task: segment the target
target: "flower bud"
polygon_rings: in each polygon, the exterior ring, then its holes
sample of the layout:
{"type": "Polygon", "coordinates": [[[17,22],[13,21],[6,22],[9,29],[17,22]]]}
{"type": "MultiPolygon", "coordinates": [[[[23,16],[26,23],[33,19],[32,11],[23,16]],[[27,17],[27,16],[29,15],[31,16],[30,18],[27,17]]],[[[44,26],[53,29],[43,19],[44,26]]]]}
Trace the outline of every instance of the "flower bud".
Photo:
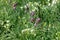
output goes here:
{"type": "Polygon", "coordinates": [[[31,11],[30,15],[33,16],[35,15],[35,11],[31,11]]]}
{"type": "Polygon", "coordinates": [[[33,18],[31,18],[31,22],[34,22],[36,20],[33,18]]]}
{"type": "Polygon", "coordinates": [[[13,5],[13,9],[16,9],[17,3],[14,3],[13,5]]]}
{"type": "Polygon", "coordinates": [[[40,22],[40,18],[37,18],[35,23],[38,24],[40,22]]]}

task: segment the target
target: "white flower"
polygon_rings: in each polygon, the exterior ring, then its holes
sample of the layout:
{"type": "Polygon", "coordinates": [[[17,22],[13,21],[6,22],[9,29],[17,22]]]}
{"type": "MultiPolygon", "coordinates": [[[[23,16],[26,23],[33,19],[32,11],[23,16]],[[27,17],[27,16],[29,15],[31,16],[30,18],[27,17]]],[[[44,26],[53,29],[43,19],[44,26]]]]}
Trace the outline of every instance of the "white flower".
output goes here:
{"type": "Polygon", "coordinates": [[[48,3],[48,7],[49,6],[52,4],[48,3]]]}
{"type": "Polygon", "coordinates": [[[11,21],[8,20],[5,22],[9,23],[11,21]]]}
{"type": "Polygon", "coordinates": [[[6,26],[10,26],[10,24],[6,24],[6,26]]]}
{"type": "Polygon", "coordinates": [[[23,9],[23,7],[19,7],[22,9],[23,9]]]}
{"type": "Polygon", "coordinates": [[[52,6],[55,4],[56,4],[57,0],[53,0],[52,3],[51,7],[52,6]]]}
{"type": "Polygon", "coordinates": [[[51,0],[47,0],[49,1],[51,0]]]}
{"type": "Polygon", "coordinates": [[[31,33],[35,32],[34,31],[34,29],[31,29],[31,33]]]}
{"type": "Polygon", "coordinates": [[[32,3],[32,8],[34,6],[32,3]]]}
{"type": "Polygon", "coordinates": [[[22,30],[22,33],[29,31],[30,29],[29,28],[27,29],[22,30]]]}

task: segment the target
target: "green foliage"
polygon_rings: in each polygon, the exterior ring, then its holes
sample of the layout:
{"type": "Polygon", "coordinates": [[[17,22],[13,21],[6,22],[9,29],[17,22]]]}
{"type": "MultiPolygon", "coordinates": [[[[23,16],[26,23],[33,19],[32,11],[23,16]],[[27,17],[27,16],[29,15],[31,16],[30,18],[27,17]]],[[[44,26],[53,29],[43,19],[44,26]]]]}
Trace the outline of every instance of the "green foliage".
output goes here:
{"type": "Polygon", "coordinates": [[[53,4],[53,0],[0,0],[0,40],[60,40],[60,0],[57,0],[56,3],[53,4]],[[32,16],[31,12],[34,11],[34,15],[32,17],[31,14],[32,16]],[[31,18],[34,18],[33,22],[31,22],[31,18]],[[36,20],[38,18],[41,20],[36,20]]]}

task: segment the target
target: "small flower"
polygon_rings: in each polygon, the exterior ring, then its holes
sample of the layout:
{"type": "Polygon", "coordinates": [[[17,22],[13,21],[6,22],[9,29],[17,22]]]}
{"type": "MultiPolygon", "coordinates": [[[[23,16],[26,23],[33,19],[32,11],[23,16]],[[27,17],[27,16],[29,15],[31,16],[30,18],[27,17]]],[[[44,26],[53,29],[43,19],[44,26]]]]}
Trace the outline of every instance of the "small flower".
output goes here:
{"type": "Polygon", "coordinates": [[[24,6],[25,11],[26,10],[29,10],[29,4],[28,4],[24,6]]]}
{"type": "Polygon", "coordinates": [[[36,34],[33,35],[36,36],[36,34]]]}
{"type": "Polygon", "coordinates": [[[10,26],[10,24],[6,24],[6,26],[10,26]]]}
{"type": "Polygon", "coordinates": [[[30,15],[31,13],[31,16],[33,16],[35,15],[35,11],[31,11],[30,15]]]}
{"type": "Polygon", "coordinates": [[[34,29],[29,30],[31,31],[32,34],[34,31],[34,29]]]}
{"type": "Polygon", "coordinates": [[[13,9],[16,9],[17,3],[14,3],[13,5],[13,9]]]}
{"type": "Polygon", "coordinates": [[[5,22],[9,23],[11,21],[8,20],[5,22]]]}
{"type": "Polygon", "coordinates": [[[16,7],[17,5],[17,3],[15,3],[14,2],[13,7],[16,7]]]}
{"type": "Polygon", "coordinates": [[[36,20],[36,24],[38,24],[40,22],[40,18],[37,18],[36,20]]]}
{"type": "Polygon", "coordinates": [[[31,18],[31,22],[34,22],[36,20],[33,18],[31,18]]]}
{"type": "Polygon", "coordinates": [[[23,9],[23,7],[19,7],[22,9],[23,9]]]}
{"type": "Polygon", "coordinates": [[[30,30],[30,28],[26,29],[23,29],[22,32],[23,33],[29,32],[30,30]]]}
{"type": "Polygon", "coordinates": [[[37,25],[35,22],[34,26],[36,27],[37,25]]]}
{"type": "Polygon", "coordinates": [[[14,11],[16,8],[17,7],[13,7],[14,11]]]}

